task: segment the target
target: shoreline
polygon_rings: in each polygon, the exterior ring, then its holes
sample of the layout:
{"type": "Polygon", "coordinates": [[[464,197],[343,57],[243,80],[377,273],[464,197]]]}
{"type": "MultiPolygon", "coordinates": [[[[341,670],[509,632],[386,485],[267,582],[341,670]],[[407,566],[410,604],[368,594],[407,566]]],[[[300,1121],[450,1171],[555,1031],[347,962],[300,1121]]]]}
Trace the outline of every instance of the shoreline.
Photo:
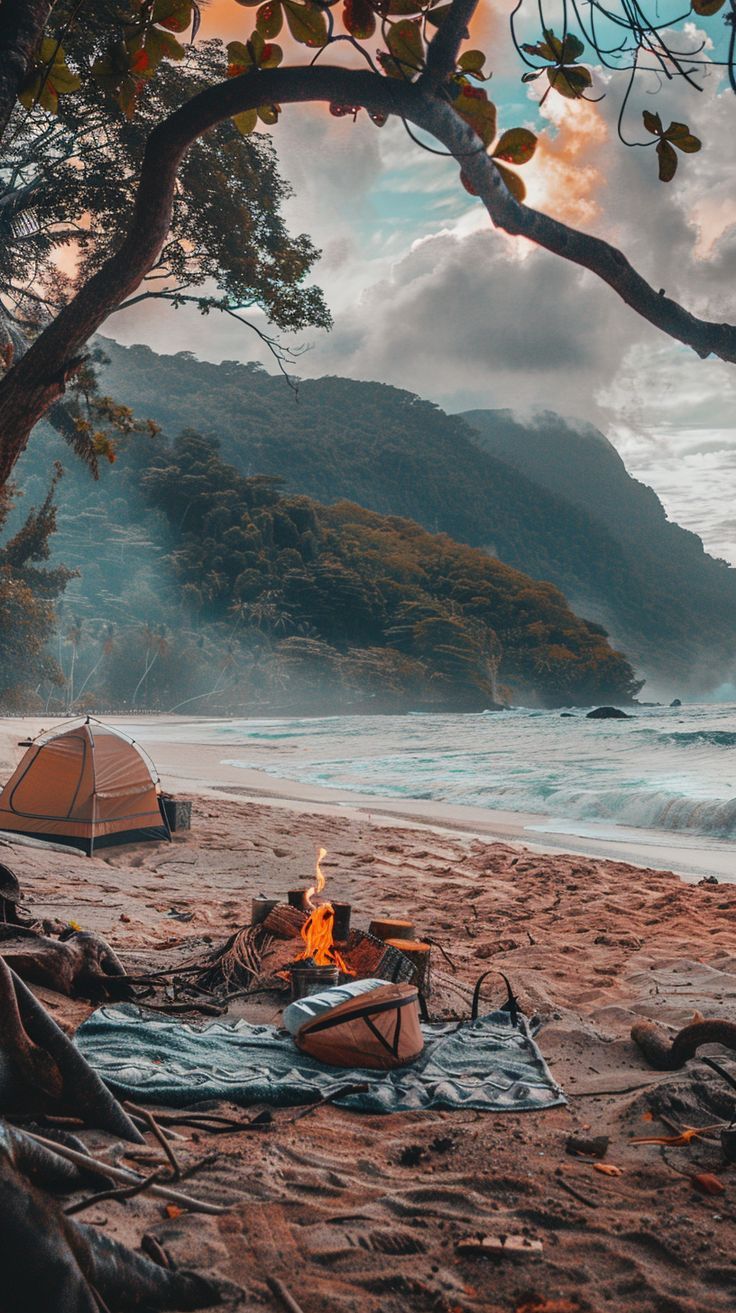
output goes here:
{"type": "MultiPolygon", "coordinates": [[[[259,753],[266,759],[261,767],[242,767],[231,763],[238,743],[205,742],[186,737],[188,727],[204,723],[190,716],[153,715],[144,721],[130,716],[110,717],[109,722],[135,737],[136,730],[144,729],[137,739],[155,763],[164,790],[245,803],[266,802],[275,808],[371,821],[400,828],[406,824],[438,833],[511,844],[541,855],[570,855],[629,864],[641,868],[673,872],[689,884],[711,875],[726,884],[736,884],[736,860],[733,842],[685,831],[670,831],[610,825],[597,828],[595,823],[559,820],[543,813],[520,812],[412,798],[397,799],[339,788],[299,783],[268,769],[266,762],[275,749],[249,746],[250,754],[259,753]]],[[[18,740],[36,735],[49,724],[50,717],[6,717],[0,726],[0,773],[7,778],[22,754],[18,740]]],[[[222,724],[230,721],[207,719],[206,724],[222,724]]]]}

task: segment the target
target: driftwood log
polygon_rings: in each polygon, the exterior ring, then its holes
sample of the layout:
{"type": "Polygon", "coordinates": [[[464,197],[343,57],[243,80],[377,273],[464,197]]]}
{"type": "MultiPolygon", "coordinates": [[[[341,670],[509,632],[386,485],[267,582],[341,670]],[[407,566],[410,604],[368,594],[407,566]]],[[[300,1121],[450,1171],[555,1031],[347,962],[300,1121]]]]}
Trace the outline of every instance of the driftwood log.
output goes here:
{"type": "Polygon", "coordinates": [[[691,1023],[673,1036],[652,1021],[639,1021],[632,1026],[631,1037],[651,1066],[662,1071],[673,1071],[681,1069],[688,1060],[694,1056],[702,1045],[719,1044],[736,1052],[736,1023],[720,1020],[703,1020],[691,1023]]]}
{"type": "Polygon", "coordinates": [[[96,1001],[103,999],[121,1000],[131,998],[135,992],[121,963],[105,940],[95,933],[69,929],[58,939],[50,938],[31,929],[16,925],[0,925],[0,956],[23,980],[44,986],[70,997],[81,997],[96,1001]]]}
{"type": "Polygon", "coordinates": [[[397,939],[413,940],[415,936],[415,927],[412,921],[400,919],[375,918],[370,923],[368,933],[378,939],[385,941],[397,939]]]}
{"type": "Polygon", "coordinates": [[[34,1115],[51,1112],[79,1117],[88,1125],[107,1131],[126,1140],[143,1143],[142,1137],[125,1111],[69,1039],[13,970],[0,957],[0,1111],[34,1115]]]}
{"type": "Polygon", "coordinates": [[[0,1127],[0,1313],[98,1313],[103,1306],[111,1311],[141,1307],[157,1310],[187,1310],[211,1307],[221,1302],[221,1287],[194,1272],[164,1268],[106,1236],[97,1228],[76,1223],[62,1212],[57,1203],[46,1196],[41,1187],[68,1192],[83,1183],[78,1172],[50,1150],[44,1150],[15,1131],[0,1127]]]}

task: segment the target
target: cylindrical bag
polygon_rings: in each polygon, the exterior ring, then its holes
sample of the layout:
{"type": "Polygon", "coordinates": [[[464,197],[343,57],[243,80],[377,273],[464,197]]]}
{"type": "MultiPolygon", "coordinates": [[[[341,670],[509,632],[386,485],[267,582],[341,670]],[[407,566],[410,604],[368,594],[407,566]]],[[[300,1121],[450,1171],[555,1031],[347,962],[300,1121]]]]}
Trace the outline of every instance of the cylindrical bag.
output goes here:
{"type": "Polygon", "coordinates": [[[415,1060],[423,1050],[424,1044],[420,1023],[417,987],[406,984],[385,984],[341,1003],[301,1026],[294,1038],[299,1050],[326,1064],[350,1068],[393,1069],[415,1060]]]}

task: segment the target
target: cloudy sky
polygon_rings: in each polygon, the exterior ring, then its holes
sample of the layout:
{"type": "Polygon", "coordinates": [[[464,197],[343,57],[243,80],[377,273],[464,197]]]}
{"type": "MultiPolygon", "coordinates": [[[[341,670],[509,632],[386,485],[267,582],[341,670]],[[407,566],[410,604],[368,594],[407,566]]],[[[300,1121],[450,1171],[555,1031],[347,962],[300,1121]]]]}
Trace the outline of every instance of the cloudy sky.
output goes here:
{"type": "MultiPolygon", "coordinates": [[[[378,131],[362,114],[357,122],[333,118],[322,108],[286,107],[274,136],[283,172],[296,193],[285,209],[292,231],[308,231],[323,253],[315,273],[334,315],[333,331],[300,336],[309,349],[298,362],[301,376],[332,374],[384,381],[415,391],[452,411],[473,407],[550,408],[597,423],[617,446],[633,474],[655,487],[671,516],[702,535],[707,549],[736,563],[736,512],[732,509],[736,456],[736,369],[702,360],[642,322],[596,279],[556,257],[492,230],[483,208],[459,187],[456,164],[419,149],[393,121],[378,131]]],[[[685,120],[705,144],[700,154],[681,156],[678,174],[670,185],[659,184],[653,149],[625,149],[616,136],[621,81],[597,69],[594,82],[598,103],[572,103],[551,95],[540,111],[536,84],[521,85],[521,67],[508,39],[508,0],[485,0],[478,38],[495,73],[489,90],[499,106],[499,128],[525,125],[544,132],[536,158],[523,169],[530,203],[618,244],[644,276],[700,314],[733,321],[736,266],[736,100],[715,69],[704,69],[700,92],[650,79],[637,85],[626,122],[630,137],[642,143],[641,108],[657,109],[664,121],[685,120]]],[[[149,306],[116,315],[105,329],[125,344],[144,341],[160,351],[193,350],[206,359],[263,359],[254,336],[231,321],[149,306]]],[[[206,34],[245,39],[252,28],[253,11],[227,0],[218,0],[207,11],[206,34]]],[[[681,46],[723,32],[722,18],[714,18],[704,34],[692,27],[678,37],[681,46]]]]}

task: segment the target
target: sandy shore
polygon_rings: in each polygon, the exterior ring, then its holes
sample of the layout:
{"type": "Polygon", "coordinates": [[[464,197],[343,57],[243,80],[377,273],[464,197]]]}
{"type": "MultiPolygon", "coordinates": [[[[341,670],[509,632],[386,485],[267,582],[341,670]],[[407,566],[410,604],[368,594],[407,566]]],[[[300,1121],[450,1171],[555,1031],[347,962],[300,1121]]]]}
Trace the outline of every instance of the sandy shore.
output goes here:
{"type": "MultiPolygon", "coordinates": [[[[327,847],[328,894],[353,903],[353,923],[364,927],[373,914],[412,914],[420,932],[436,937],[453,962],[437,962],[464,989],[492,966],[507,973],[526,1013],[540,1018],[539,1046],[568,1097],[568,1106],[536,1114],[437,1113],[365,1118],[327,1107],[290,1126],[281,1112],[263,1135],[189,1140],[176,1147],[186,1163],[214,1150],[218,1159],[195,1177],[200,1193],[237,1201],[225,1218],[165,1217],[160,1204],[144,1197],[92,1209],[87,1219],[135,1242],[152,1231],[178,1261],[214,1268],[246,1289],[245,1308],[277,1309],[265,1276],[280,1276],[306,1313],[425,1313],[717,1313],[732,1309],[736,1277],[736,1167],[725,1164],[713,1132],[683,1148],[632,1144],[635,1137],[672,1135],[674,1127],[719,1123],[734,1102],[726,1082],[697,1059],[679,1073],[662,1075],[650,1070],[628,1037],[633,1020],[649,1016],[678,1029],[696,1013],[733,1019],[736,1012],[736,886],[691,884],[650,866],[537,850],[453,827],[386,816],[352,796],[347,810],[292,794],[291,799],[248,798],[254,780],[231,782],[204,747],[187,756],[163,736],[156,754],[165,784],[194,800],[193,829],[168,843],[104,849],[93,859],[18,845],[0,846],[0,858],[15,869],[34,914],[78,922],[105,935],[130,965],[162,966],[205,951],[247,922],[253,894],[280,894],[311,877],[317,845],[327,847]],[[529,1237],[543,1246],[537,1254],[492,1261],[458,1255],[457,1241],[475,1232],[529,1237]],[[609,1135],[608,1174],[565,1151],[569,1135],[609,1135]],[[704,1196],[692,1179],[701,1172],[716,1173],[725,1192],[704,1196]]],[[[73,1026],[89,1008],[45,994],[58,1020],[73,1026]]],[[[18,755],[15,727],[4,721],[0,749],[3,774],[18,755]]],[[[233,1005],[233,1014],[278,1020],[272,1002],[233,1005]]],[[[490,979],[489,1005],[502,998],[501,983],[490,979]]],[[[711,1052],[736,1074],[736,1063],[715,1047],[711,1052]]]]}
{"type": "MultiPolygon", "coordinates": [[[[156,715],[144,718],[110,717],[109,721],[137,738],[155,761],[164,789],[204,796],[250,800],[267,799],[275,806],[298,813],[307,804],[312,811],[328,815],[334,812],[357,819],[369,818],[391,825],[407,823],[478,837],[518,842],[537,852],[561,852],[620,861],[647,868],[677,872],[684,880],[696,881],[713,874],[722,882],[736,883],[736,864],[734,842],[688,833],[559,821],[542,814],[509,811],[409,799],[397,801],[349,791],[304,784],[277,776],[283,748],[248,742],[247,757],[259,761],[259,768],[244,768],[232,763],[238,758],[238,741],[215,737],[219,722],[191,720],[181,716],[156,715]]],[[[18,741],[59,723],[38,718],[12,719],[0,719],[0,780],[4,779],[21,756],[18,741]]]]}

